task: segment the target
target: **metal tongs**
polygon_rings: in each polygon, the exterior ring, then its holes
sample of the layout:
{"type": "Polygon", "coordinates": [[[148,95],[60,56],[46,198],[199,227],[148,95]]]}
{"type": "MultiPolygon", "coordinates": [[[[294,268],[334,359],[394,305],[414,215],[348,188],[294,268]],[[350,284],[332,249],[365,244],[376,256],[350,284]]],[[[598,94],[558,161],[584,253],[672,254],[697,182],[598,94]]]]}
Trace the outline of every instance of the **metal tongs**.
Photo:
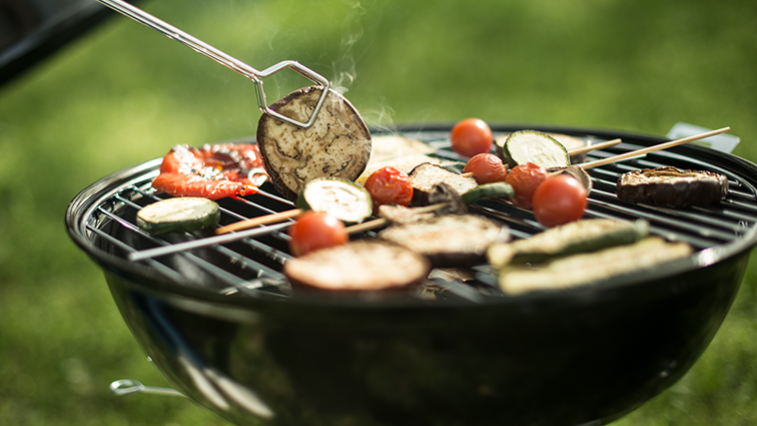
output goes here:
{"type": "Polygon", "coordinates": [[[101,3],[120,13],[162,33],[168,37],[179,42],[229,68],[249,78],[255,83],[258,106],[262,112],[299,127],[308,128],[314,123],[329,92],[330,82],[324,77],[295,61],[290,60],[280,62],[264,70],[260,71],[182,31],[136,7],[121,0],[97,0],[101,3]],[[274,111],[269,107],[267,102],[262,79],[270,76],[287,68],[291,69],[319,85],[323,87],[322,93],[314,110],[306,122],[298,121],[274,111]]]}

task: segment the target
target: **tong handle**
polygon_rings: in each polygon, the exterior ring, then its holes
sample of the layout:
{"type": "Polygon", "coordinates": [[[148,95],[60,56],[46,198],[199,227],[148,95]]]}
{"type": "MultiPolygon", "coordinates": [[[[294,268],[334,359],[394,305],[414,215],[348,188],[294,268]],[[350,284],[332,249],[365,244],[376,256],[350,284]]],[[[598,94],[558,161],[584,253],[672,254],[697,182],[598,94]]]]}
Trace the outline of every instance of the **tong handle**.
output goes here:
{"type": "Polygon", "coordinates": [[[104,5],[157,31],[230,69],[235,71],[251,79],[256,85],[256,92],[258,104],[261,111],[298,127],[308,128],[313,124],[326,98],[330,84],[326,78],[303,66],[296,61],[283,61],[261,72],[237,59],[184,32],[152,15],[122,0],[97,0],[104,5]],[[312,114],[306,122],[301,122],[278,113],[268,106],[261,79],[287,68],[291,69],[308,79],[323,87],[323,92],[312,114]]]}

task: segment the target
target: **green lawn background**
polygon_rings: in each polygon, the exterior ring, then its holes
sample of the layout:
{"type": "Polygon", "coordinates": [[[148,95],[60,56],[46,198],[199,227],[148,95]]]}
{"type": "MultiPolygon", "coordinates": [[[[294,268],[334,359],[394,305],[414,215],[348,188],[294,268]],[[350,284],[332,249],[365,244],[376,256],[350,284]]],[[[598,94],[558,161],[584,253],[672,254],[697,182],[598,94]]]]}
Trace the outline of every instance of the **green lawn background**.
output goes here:
{"type": "MultiPolygon", "coordinates": [[[[735,154],[757,162],[757,32],[754,25],[757,1],[547,0],[486,2],[434,1],[155,0],[141,5],[161,18],[261,70],[287,58],[297,60],[348,89],[346,94],[372,125],[451,122],[475,115],[492,123],[548,124],[614,129],[662,135],[680,120],[713,129],[729,125],[742,140],[735,154]]],[[[63,221],[66,205],[80,190],[109,173],[165,154],[175,144],[199,145],[254,135],[259,114],[252,85],[243,77],[128,19],[117,16],[16,80],[0,88],[0,425],[225,425],[225,421],[183,399],[148,395],[112,396],[106,386],[115,379],[129,378],[160,386],[169,385],[146,360],[121,320],[98,268],[67,238],[63,221]]],[[[756,271],[752,262],[736,302],[716,338],[693,369],[676,385],[616,425],[751,425],[757,423],[756,271]]],[[[287,76],[266,82],[268,97],[276,99],[303,81],[287,76]]]]}

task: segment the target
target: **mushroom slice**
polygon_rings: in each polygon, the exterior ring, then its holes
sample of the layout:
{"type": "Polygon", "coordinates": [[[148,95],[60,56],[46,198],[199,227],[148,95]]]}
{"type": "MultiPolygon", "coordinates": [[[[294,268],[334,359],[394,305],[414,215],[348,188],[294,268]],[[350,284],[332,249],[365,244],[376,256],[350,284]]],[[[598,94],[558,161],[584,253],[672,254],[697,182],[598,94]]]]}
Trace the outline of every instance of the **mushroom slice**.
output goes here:
{"type": "Polygon", "coordinates": [[[485,262],[485,255],[489,246],[496,243],[505,242],[510,238],[509,228],[505,225],[497,223],[492,220],[476,215],[465,215],[439,216],[427,221],[390,227],[380,232],[379,237],[403,246],[415,252],[427,256],[434,267],[468,267],[485,262]]]}
{"type": "Polygon", "coordinates": [[[359,240],[347,244],[318,250],[301,257],[288,260],[284,266],[284,272],[293,285],[313,289],[341,291],[369,291],[399,289],[421,282],[426,276],[430,269],[428,262],[424,257],[414,253],[407,249],[387,242],[375,240],[359,240]]]}
{"type": "MultiPolygon", "coordinates": [[[[354,181],[365,169],[371,154],[371,135],[365,123],[353,105],[345,98],[329,88],[329,93],[321,110],[313,125],[308,128],[301,128],[265,114],[260,119],[257,132],[257,141],[271,181],[277,190],[286,198],[295,199],[306,183],[315,178],[328,177],[337,177],[354,181]]],[[[305,121],[317,104],[323,89],[317,86],[311,86],[293,92],[282,99],[272,104],[271,108],[279,113],[297,120],[305,121]]]]}

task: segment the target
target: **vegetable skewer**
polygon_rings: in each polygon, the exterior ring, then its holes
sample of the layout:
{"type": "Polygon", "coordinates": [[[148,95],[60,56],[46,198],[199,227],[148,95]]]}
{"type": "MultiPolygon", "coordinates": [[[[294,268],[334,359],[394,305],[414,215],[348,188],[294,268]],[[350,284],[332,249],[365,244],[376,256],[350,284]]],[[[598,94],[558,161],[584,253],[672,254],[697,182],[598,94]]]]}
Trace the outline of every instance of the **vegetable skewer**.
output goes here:
{"type": "MultiPolygon", "coordinates": [[[[295,209],[287,211],[244,220],[225,226],[221,227],[216,230],[216,235],[222,235],[228,233],[263,225],[284,221],[298,216],[303,213],[303,209],[295,209]]],[[[614,146],[622,142],[620,138],[585,147],[577,148],[569,150],[569,154],[573,155],[598,149],[602,149],[614,146]]],[[[472,172],[462,174],[462,176],[473,176],[472,172]]],[[[360,225],[354,225],[348,229],[353,228],[360,225]]],[[[366,228],[366,230],[374,228],[366,228]]]]}
{"type": "MultiPolygon", "coordinates": [[[[226,243],[247,237],[262,235],[275,231],[282,230],[291,224],[283,223],[264,228],[247,230],[229,235],[220,235],[182,243],[134,252],[129,254],[129,260],[136,261],[170,254],[211,245],[226,243]]],[[[664,143],[595,161],[581,164],[579,166],[586,169],[615,162],[694,141],[730,131],[730,126],[716,130],[664,143]]],[[[367,226],[370,222],[374,228],[383,225],[382,218],[376,220],[347,228],[347,232],[352,233],[368,230],[367,226]]],[[[436,205],[436,209],[441,208],[442,204],[426,206],[430,209],[436,205]]],[[[271,216],[279,217],[289,212],[282,212],[271,216]]]]}

